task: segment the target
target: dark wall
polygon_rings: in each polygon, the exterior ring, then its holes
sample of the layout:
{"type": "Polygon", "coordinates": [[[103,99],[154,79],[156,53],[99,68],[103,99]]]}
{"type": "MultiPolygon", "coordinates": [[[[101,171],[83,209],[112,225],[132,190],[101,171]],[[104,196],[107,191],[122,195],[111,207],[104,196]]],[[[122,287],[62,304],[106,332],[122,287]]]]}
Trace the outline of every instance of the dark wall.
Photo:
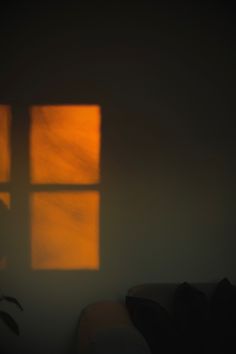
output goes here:
{"type": "MultiPolygon", "coordinates": [[[[35,352],[67,352],[71,344],[79,312],[85,304],[103,298],[119,298],[133,284],[151,281],[215,281],[224,276],[236,280],[235,241],[235,178],[236,174],[235,155],[236,150],[234,93],[235,89],[235,16],[229,1],[207,1],[202,5],[186,2],[179,3],[167,1],[153,2],[146,1],[121,5],[117,2],[109,5],[104,3],[95,6],[90,3],[75,6],[62,4],[41,6],[23,4],[16,7],[6,6],[1,13],[0,103],[11,104],[15,109],[15,138],[25,144],[20,127],[16,120],[25,119],[16,107],[36,104],[72,104],[96,103],[102,106],[102,161],[100,240],[101,268],[98,272],[36,272],[26,271],[23,266],[1,274],[3,286],[21,299],[25,306],[24,316],[20,318],[22,329],[22,344],[25,352],[35,352]]],[[[21,176],[24,161],[15,153],[15,168],[21,176]]],[[[20,264],[23,251],[19,234],[15,256],[20,264]]],[[[24,188],[20,180],[15,182],[15,190],[24,188]]]]}

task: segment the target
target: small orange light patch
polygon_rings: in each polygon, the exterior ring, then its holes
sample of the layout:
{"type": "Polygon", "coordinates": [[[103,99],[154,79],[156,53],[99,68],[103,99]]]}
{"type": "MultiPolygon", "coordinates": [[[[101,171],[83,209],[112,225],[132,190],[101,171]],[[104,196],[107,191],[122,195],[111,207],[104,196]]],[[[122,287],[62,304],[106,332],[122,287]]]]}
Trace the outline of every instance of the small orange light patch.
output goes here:
{"type": "Polygon", "coordinates": [[[10,194],[6,192],[0,192],[0,202],[1,200],[4,204],[6,208],[10,209],[10,194]]]}
{"type": "MultiPolygon", "coordinates": [[[[7,237],[7,235],[3,235],[1,231],[0,236],[0,270],[3,269],[5,269],[7,265],[7,258],[4,254],[5,252],[3,251],[3,254],[2,254],[1,250],[3,246],[3,250],[4,250],[5,249],[4,245],[6,242],[6,240],[1,238],[2,237],[7,237]]],[[[3,205],[3,209],[5,208],[10,209],[10,194],[6,192],[0,192],[0,204],[2,201],[3,205]]],[[[0,213],[0,221],[1,220],[1,217],[5,217],[5,212],[2,213],[4,214],[0,213]]],[[[2,225],[2,222],[4,223],[4,220],[0,222],[0,225],[2,225]]],[[[0,210],[2,211],[1,208],[0,210]]]]}
{"type": "Polygon", "coordinates": [[[10,109],[9,107],[4,105],[0,105],[0,182],[7,182],[9,181],[10,169],[10,153],[9,142],[10,120],[10,109]]]}
{"type": "Polygon", "coordinates": [[[97,270],[99,267],[99,193],[92,191],[90,192],[36,192],[32,194],[31,205],[31,224],[32,240],[31,244],[32,254],[32,269],[89,269],[97,270]]]}
{"type": "Polygon", "coordinates": [[[32,120],[31,133],[31,183],[75,184],[85,184],[98,183],[99,179],[100,129],[100,106],[35,106],[31,108],[31,116],[32,120]]]}

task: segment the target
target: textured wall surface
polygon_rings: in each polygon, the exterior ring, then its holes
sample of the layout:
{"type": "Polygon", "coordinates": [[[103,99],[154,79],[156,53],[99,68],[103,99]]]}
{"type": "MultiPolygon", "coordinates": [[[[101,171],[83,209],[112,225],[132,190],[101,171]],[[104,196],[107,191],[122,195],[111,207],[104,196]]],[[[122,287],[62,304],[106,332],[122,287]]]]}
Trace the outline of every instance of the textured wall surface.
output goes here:
{"type": "Polygon", "coordinates": [[[130,286],[144,282],[214,282],[227,275],[232,281],[236,281],[235,234],[236,169],[235,109],[234,96],[235,74],[235,38],[234,15],[228,2],[205,2],[204,6],[188,2],[177,5],[169,1],[154,3],[145,1],[126,5],[100,3],[96,7],[88,3],[82,7],[30,5],[23,4],[17,8],[6,7],[1,17],[0,103],[12,105],[12,166],[10,191],[12,200],[11,209],[13,218],[8,267],[0,273],[1,288],[21,301],[25,310],[22,314],[11,308],[21,327],[21,337],[16,340],[8,332],[10,352],[63,354],[72,352],[78,317],[83,306],[99,299],[120,299],[130,286]],[[28,127],[27,106],[49,104],[95,104],[101,107],[102,126],[101,131],[100,236],[100,268],[96,270],[31,270],[30,265],[30,212],[28,203],[30,187],[27,181],[29,171],[27,131],[28,127]]]}

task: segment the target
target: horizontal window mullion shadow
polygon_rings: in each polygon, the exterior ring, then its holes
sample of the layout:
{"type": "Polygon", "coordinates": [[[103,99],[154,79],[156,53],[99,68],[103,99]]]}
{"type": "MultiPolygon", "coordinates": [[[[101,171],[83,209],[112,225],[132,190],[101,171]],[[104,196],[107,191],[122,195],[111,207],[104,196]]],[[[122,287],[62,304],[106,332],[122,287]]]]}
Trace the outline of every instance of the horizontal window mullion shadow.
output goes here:
{"type": "Polygon", "coordinates": [[[92,191],[90,190],[98,191],[99,189],[99,185],[97,184],[88,184],[84,185],[80,184],[30,184],[29,186],[29,190],[37,192],[38,191],[52,191],[50,192],[56,191],[54,192],[61,191],[92,191]]]}
{"type": "Polygon", "coordinates": [[[1,183],[0,184],[0,191],[4,192],[6,192],[4,191],[9,192],[10,188],[10,183],[9,182],[3,183],[5,182],[1,183]]]}

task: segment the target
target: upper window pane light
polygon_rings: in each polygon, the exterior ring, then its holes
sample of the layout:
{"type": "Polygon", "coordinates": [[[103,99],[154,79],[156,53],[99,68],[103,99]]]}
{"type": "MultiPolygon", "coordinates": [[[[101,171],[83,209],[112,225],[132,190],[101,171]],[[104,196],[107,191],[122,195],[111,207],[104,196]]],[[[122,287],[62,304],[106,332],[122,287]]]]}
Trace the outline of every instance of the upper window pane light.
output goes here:
{"type": "Polygon", "coordinates": [[[10,120],[10,109],[9,107],[4,105],[0,105],[0,182],[7,182],[9,181],[10,171],[10,152],[9,142],[10,120]]]}
{"type": "Polygon", "coordinates": [[[31,182],[43,184],[95,184],[99,182],[99,177],[100,129],[100,107],[95,105],[89,106],[32,106],[31,111],[31,182]]]}

